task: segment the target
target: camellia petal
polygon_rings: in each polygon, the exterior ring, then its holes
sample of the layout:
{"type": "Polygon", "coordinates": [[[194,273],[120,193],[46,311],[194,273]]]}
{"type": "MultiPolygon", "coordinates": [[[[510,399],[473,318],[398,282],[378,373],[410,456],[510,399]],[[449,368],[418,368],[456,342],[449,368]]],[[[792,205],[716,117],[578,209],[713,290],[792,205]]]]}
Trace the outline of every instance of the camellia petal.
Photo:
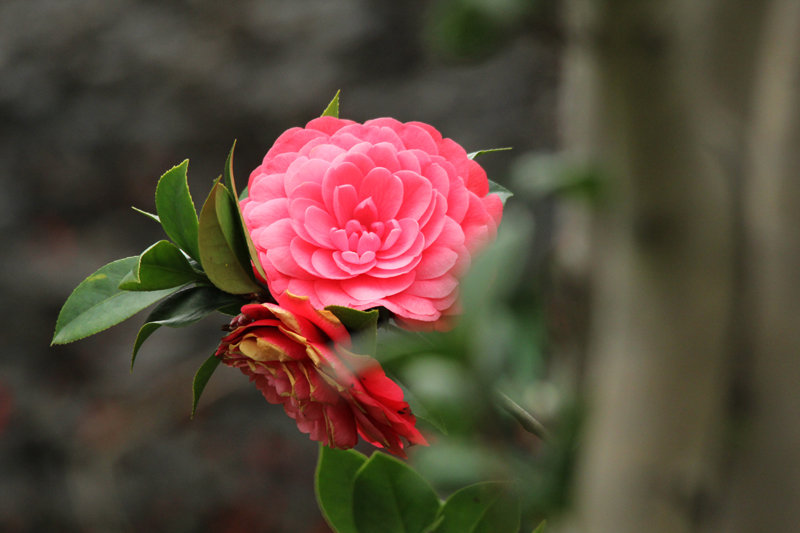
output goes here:
{"type": "Polygon", "coordinates": [[[268,402],[283,405],[285,411],[310,438],[331,447],[352,448],[360,435],[373,444],[402,457],[408,444],[428,444],[415,426],[416,420],[403,397],[401,388],[385,375],[378,362],[369,357],[354,354],[347,349],[350,339],[346,329],[331,312],[313,308],[309,299],[287,292],[280,299],[280,304],[252,304],[242,307],[242,314],[233,319],[231,333],[222,339],[216,353],[226,365],[238,368],[252,380],[268,402]]]}
{"type": "Polygon", "coordinates": [[[300,291],[315,306],[341,305],[364,309],[385,306],[404,324],[442,321],[456,307],[457,281],[470,263],[470,256],[494,237],[502,214],[502,203],[496,194],[490,194],[485,171],[453,140],[443,137],[435,127],[419,122],[405,123],[386,117],[359,123],[328,116],[310,121],[305,128],[293,128],[282,134],[250,177],[250,196],[241,202],[244,222],[253,240],[271,292],[278,299],[289,289],[300,291]]]}

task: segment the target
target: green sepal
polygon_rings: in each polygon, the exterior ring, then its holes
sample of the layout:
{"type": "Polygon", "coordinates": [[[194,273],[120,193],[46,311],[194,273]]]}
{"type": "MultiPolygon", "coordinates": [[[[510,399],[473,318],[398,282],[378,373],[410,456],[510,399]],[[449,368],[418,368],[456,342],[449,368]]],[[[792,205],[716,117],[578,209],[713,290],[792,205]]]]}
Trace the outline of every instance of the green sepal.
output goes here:
{"type": "Polygon", "coordinates": [[[353,350],[358,353],[369,354],[375,354],[377,347],[377,325],[379,317],[379,313],[378,309],[373,309],[369,311],[362,311],[343,306],[331,305],[324,308],[333,313],[348,330],[351,334],[353,345],[353,350]]]}
{"type": "Polygon", "coordinates": [[[380,531],[384,533],[401,533],[426,530],[436,519],[441,503],[430,484],[409,466],[401,461],[381,452],[375,452],[359,469],[356,474],[353,487],[353,517],[358,532],[380,531]]]}
{"type": "Polygon", "coordinates": [[[162,240],[147,248],[139,257],[137,264],[128,275],[124,277],[119,286],[121,290],[136,291],[145,291],[158,290],[176,287],[204,279],[202,275],[193,269],[186,257],[180,249],[169,241],[162,240]]]}
{"type": "Polygon", "coordinates": [[[240,298],[224,292],[214,287],[206,286],[195,286],[176,293],[165,299],[156,306],[147,318],[145,324],[141,327],[135,341],[131,361],[131,370],[133,370],[134,363],[139,350],[147,338],[163,325],[174,328],[187,326],[196,322],[218,310],[234,305],[239,308],[246,302],[240,298]]]}
{"type": "Polygon", "coordinates": [[[181,164],[174,167],[162,175],[157,186],[155,199],[158,217],[165,232],[173,242],[195,260],[199,260],[198,233],[198,219],[195,207],[189,191],[187,176],[188,160],[184,160],[181,164]]]}
{"type": "Polygon", "coordinates": [[[199,220],[199,238],[200,262],[210,281],[221,290],[234,294],[245,294],[261,292],[261,288],[254,280],[249,263],[245,266],[241,261],[237,252],[241,245],[237,243],[237,235],[241,238],[241,227],[237,222],[235,216],[236,207],[230,194],[223,184],[216,181],[202,208],[199,220]]]}
{"type": "Polygon", "coordinates": [[[222,359],[214,355],[212,355],[201,365],[195,374],[193,381],[192,390],[193,396],[191,413],[190,418],[194,417],[200,397],[210,378],[220,363],[222,359]]]}
{"type": "Polygon", "coordinates": [[[480,150],[466,154],[469,159],[474,159],[479,156],[489,153],[497,152],[502,151],[508,151],[514,149],[511,147],[501,147],[497,148],[487,149],[480,150]]]}
{"type": "Polygon", "coordinates": [[[465,487],[452,494],[446,501],[439,512],[441,522],[435,531],[439,533],[518,533],[520,525],[520,511],[519,502],[516,496],[510,493],[506,485],[496,482],[482,482],[465,487]]]}
{"type": "Polygon", "coordinates": [[[513,196],[512,192],[503,186],[489,179],[489,194],[497,194],[500,198],[502,203],[505,205],[507,199],[513,196]]]}
{"type": "Polygon", "coordinates": [[[339,104],[340,90],[337,91],[333,98],[322,113],[321,117],[330,116],[337,118],[339,118],[339,104]]]}
{"type": "Polygon", "coordinates": [[[124,291],[119,288],[120,281],[137,265],[138,255],[117,260],[102,267],[80,283],[67,299],[59,314],[51,344],[66,344],[100,332],[121,322],[170,294],[178,289],[167,289],[155,291],[124,291]]]}
{"type": "Polygon", "coordinates": [[[367,460],[366,456],[355,450],[340,450],[321,445],[315,476],[315,491],[319,507],[324,517],[333,530],[339,533],[358,533],[353,516],[353,488],[355,476],[358,470],[367,460]]]}

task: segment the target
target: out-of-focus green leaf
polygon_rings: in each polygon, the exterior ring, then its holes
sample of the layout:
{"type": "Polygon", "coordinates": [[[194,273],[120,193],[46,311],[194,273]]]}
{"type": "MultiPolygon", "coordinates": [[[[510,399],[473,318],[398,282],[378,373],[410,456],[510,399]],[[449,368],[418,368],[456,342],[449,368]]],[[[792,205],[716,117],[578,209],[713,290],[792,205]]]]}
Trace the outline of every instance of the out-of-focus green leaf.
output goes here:
{"type": "Polygon", "coordinates": [[[605,200],[607,178],[602,168],[595,162],[579,159],[567,154],[555,153],[527,153],[517,158],[512,164],[511,173],[513,187],[519,194],[534,198],[553,197],[587,200],[591,202],[597,202],[605,200]]]}
{"type": "Polygon", "coordinates": [[[196,260],[200,259],[198,244],[198,219],[195,207],[189,191],[187,177],[188,160],[185,160],[162,175],[158,183],[155,197],[158,216],[164,230],[171,240],[179,247],[196,260]]]}
{"type": "Polygon", "coordinates": [[[145,291],[158,290],[176,287],[203,279],[203,276],[196,272],[178,247],[165,239],[152,245],[141,254],[135,268],[120,282],[119,289],[131,291],[145,291]]]}
{"type": "Polygon", "coordinates": [[[131,370],[138,352],[145,340],[161,326],[175,327],[183,327],[194,323],[216,311],[231,305],[239,307],[245,303],[241,298],[224,292],[214,287],[204,286],[196,286],[176,293],[165,299],[152,310],[145,323],[139,330],[134,346],[131,361],[131,370]]]}
{"type": "Polygon", "coordinates": [[[408,465],[381,452],[375,452],[359,469],[355,477],[353,492],[353,515],[358,532],[404,533],[422,531],[434,522],[441,503],[430,484],[408,465]]]}
{"type": "Polygon", "coordinates": [[[245,267],[240,261],[239,257],[230,241],[234,239],[233,234],[241,228],[231,216],[233,200],[224,185],[217,182],[212,189],[201,211],[199,222],[199,237],[200,261],[203,269],[211,282],[220,289],[233,294],[247,294],[261,291],[261,287],[255,282],[249,264],[245,267]]]}
{"type": "Polygon", "coordinates": [[[52,344],[64,344],[78,340],[102,331],[121,322],[178,289],[169,289],[154,291],[132,292],[119,289],[120,281],[137,265],[138,257],[134,256],[115,261],[102,267],[79,284],[68,298],[61,310],[58,317],[52,344]]]}
{"type": "Polygon", "coordinates": [[[193,395],[193,399],[191,413],[191,418],[193,418],[201,395],[211,376],[218,366],[221,361],[219,357],[212,355],[201,365],[194,376],[192,389],[193,395]]]}
{"type": "Polygon", "coordinates": [[[456,492],[448,498],[438,514],[443,518],[435,533],[518,533],[520,525],[520,511],[518,499],[507,491],[507,487],[500,483],[494,482],[484,482],[468,486],[456,492]]]}
{"type": "Polygon", "coordinates": [[[356,473],[368,458],[356,450],[340,450],[321,445],[315,478],[315,490],[319,506],[328,524],[338,533],[357,533],[353,515],[353,486],[356,473]]]}
{"type": "Polygon", "coordinates": [[[337,90],[335,95],[321,115],[322,117],[327,116],[331,116],[337,118],[339,117],[339,104],[340,90],[337,90]]]}
{"type": "Polygon", "coordinates": [[[545,520],[544,520],[534,529],[532,533],[544,533],[547,521],[545,520]]]}
{"type": "Polygon", "coordinates": [[[445,422],[439,414],[429,409],[427,403],[419,399],[416,395],[400,382],[397,383],[403,390],[405,400],[409,405],[414,415],[417,419],[429,424],[444,435],[448,434],[447,426],[445,422]]]}

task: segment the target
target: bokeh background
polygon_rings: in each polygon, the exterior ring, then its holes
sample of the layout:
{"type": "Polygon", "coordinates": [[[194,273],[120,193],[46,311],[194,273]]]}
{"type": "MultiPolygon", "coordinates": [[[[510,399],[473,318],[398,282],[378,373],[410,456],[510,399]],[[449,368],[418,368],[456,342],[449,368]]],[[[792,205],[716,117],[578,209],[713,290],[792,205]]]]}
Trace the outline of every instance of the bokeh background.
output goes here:
{"type": "MultiPolygon", "coordinates": [[[[238,139],[234,170],[242,184],[280,132],[318,116],[337,89],[341,89],[341,116],[361,121],[379,116],[430,122],[469,151],[509,145],[515,150],[487,155],[481,160],[492,179],[513,188],[525,181],[526,156],[554,151],[557,147],[556,108],[562,33],[552,3],[526,1],[257,0],[160,2],[149,0],[4,0],[0,5],[0,291],[5,310],[0,325],[0,530],[9,532],[220,531],[327,532],[314,500],[313,477],[317,448],[278,407],[269,405],[240,373],[221,367],[209,383],[194,421],[189,419],[192,375],[216,346],[225,318],[219,315],[183,330],[160,329],[140,353],[134,373],[129,372],[131,346],[145,314],[97,336],[66,346],[49,347],[58,310],[72,289],[87,275],[114,258],[135,255],[162,236],[157,225],[131,210],[131,206],[153,211],[155,183],[163,171],[189,157],[189,181],[198,205],[220,171],[233,139],[238,139]]],[[[548,256],[552,213],[547,204],[517,194],[517,221],[536,221],[536,239],[515,241],[519,256],[548,256]]],[[[521,273],[531,285],[539,272],[521,273]]]]}

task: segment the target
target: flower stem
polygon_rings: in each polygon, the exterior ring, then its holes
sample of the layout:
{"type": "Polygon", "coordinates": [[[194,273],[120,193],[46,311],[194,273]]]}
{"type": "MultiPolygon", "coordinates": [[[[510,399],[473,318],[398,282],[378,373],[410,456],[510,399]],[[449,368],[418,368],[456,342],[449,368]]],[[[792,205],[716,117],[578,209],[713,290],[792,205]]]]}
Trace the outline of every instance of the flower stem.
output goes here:
{"type": "Polygon", "coordinates": [[[550,432],[546,429],[542,423],[529,412],[514,401],[508,396],[502,392],[496,391],[499,406],[516,419],[525,430],[535,435],[544,441],[550,440],[550,432]]]}

